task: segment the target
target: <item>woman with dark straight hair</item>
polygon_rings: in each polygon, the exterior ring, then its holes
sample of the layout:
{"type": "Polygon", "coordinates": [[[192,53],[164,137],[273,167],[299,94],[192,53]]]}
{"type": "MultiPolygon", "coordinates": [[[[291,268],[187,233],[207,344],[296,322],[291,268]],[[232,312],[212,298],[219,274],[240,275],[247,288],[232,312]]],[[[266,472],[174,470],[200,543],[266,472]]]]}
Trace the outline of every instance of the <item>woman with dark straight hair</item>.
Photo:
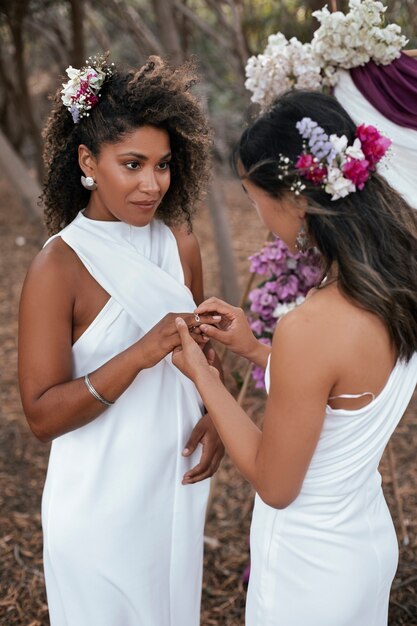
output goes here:
{"type": "Polygon", "coordinates": [[[202,324],[201,331],[265,369],[269,393],[262,430],[257,427],[236,403],[193,342],[182,319],[176,319],[183,345],[174,350],[173,362],[194,381],[233,461],[257,491],[251,529],[251,567],[246,616],[248,626],[383,626],[387,624],[389,593],[397,565],[398,549],[394,528],[382,491],[378,465],[387,442],[408,405],[417,381],[417,213],[375,171],[391,142],[370,125],[357,127],[335,98],[318,93],[294,92],[284,95],[243,133],[235,152],[235,165],[243,186],[264,224],[294,251],[317,247],[323,259],[323,277],[302,304],[279,321],[271,349],[259,342],[251,332],[243,311],[213,297],[195,309],[197,314],[219,313],[223,320],[215,327],[202,324]]]}

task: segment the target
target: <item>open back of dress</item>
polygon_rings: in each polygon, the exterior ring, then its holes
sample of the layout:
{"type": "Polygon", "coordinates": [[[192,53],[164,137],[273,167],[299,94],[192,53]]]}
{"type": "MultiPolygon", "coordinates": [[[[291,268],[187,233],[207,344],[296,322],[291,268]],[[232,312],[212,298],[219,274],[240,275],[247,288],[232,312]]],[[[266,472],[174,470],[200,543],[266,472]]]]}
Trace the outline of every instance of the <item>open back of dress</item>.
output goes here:
{"type": "MultiPolygon", "coordinates": [[[[394,527],[383,495],[378,465],[386,445],[409,403],[417,382],[417,352],[408,364],[398,361],[381,393],[363,408],[352,410],[327,408],[321,435],[299,495],[290,506],[282,510],[275,510],[256,497],[251,530],[251,576],[248,589],[247,626],[387,626],[389,592],[397,566],[398,548],[394,527]]],[[[266,384],[269,389],[269,364],[266,374],[266,384]]]]}

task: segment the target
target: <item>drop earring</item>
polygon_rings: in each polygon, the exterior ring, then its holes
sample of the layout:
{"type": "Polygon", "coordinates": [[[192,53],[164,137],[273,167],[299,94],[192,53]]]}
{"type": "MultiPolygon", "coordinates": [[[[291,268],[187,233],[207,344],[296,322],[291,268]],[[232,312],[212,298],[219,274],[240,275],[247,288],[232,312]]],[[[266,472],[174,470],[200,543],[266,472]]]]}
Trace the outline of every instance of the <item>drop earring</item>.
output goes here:
{"type": "Polygon", "coordinates": [[[309,246],[309,239],[308,234],[304,225],[305,224],[302,224],[296,238],[295,244],[295,248],[296,248],[298,252],[305,252],[308,250],[309,246]]]}
{"type": "Polygon", "coordinates": [[[85,177],[81,175],[81,183],[86,190],[91,191],[97,189],[97,185],[93,178],[89,176],[85,177]]]}

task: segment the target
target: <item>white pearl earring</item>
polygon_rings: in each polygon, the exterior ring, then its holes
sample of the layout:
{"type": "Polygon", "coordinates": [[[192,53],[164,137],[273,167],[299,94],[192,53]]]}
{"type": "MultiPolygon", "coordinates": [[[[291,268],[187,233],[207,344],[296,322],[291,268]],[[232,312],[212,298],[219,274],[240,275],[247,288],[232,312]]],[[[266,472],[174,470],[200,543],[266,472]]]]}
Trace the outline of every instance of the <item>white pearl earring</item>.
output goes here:
{"type": "Polygon", "coordinates": [[[85,189],[86,189],[90,191],[97,189],[97,185],[93,178],[89,176],[85,177],[81,175],[81,183],[85,189]]]}

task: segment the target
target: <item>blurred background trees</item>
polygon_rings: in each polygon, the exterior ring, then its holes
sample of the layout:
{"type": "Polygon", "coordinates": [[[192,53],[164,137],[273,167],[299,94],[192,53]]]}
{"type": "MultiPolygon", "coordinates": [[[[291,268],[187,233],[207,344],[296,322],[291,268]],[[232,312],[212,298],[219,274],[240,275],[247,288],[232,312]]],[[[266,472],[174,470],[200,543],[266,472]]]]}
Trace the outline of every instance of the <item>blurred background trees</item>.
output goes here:
{"type": "MultiPolygon", "coordinates": [[[[67,66],[81,67],[90,54],[110,49],[112,61],[134,66],[141,65],[149,54],[159,54],[168,57],[175,65],[193,56],[197,59],[202,79],[199,90],[217,132],[215,154],[218,160],[224,159],[240,130],[249,102],[249,96],[244,87],[245,67],[248,56],[262,52],[268,35],[279,30],[289,37],[295,36],[304,41],[309,40],[317,24],[311,13],[324,4],[322,0],[47,0],[0,0],[0,127],[14,148],[41,177],[42,173],[42,144],[40,131],[50,106],[48,96],[58,86],[67,66]]],[[[409,47],[417,47],[417,3],[413,0],[396,0],[388,2],[387,19],[399,23],[410,40],[409,47]]],[[[345,10],[348,0],[338,0],[337,7],[345,10]]]]}
{"type": "MultiPolygon", "coordinates": [[[[216,172],[227,173],[230,149],[242,129],[250,102],[244,83],[246,58],[263,51],[268,35],[279,30],[289,37],[295,36],[304,41],[309,41],[318,23],[312,16],[313,11],[324,6],[321,0],[0,0],[0,161],[10,163],[10,151],[6,158],[2,146],[6,145],[26,164],[40,184],[42,180],[42,146],[41,129],[50,108],[49,96],[62,81],[66,66],[81,67],[89,55],[110,50],[112,61],[132,66],[141,65],[149,54],[158,54],[169,58],[174,65],[195,56],[202,80],[197,88],[215,131],[214,157],[216,172]]],[[[223,277],[223,293],[230,301],[236,301],[238,297],[232,257],[228,244],[228,226],[222,206],[225,202],[218,181],[208,197],[222,266],[227,269],[223,277]]],[[[398,23],[410,40],[409,47],[417,47],[417,3],[413,0],[396,0],[388,2],[387,19],[398,23]]],[[[347,0],[337,0],[337,7],[343,11],[347,6],[347,0]]]]}

